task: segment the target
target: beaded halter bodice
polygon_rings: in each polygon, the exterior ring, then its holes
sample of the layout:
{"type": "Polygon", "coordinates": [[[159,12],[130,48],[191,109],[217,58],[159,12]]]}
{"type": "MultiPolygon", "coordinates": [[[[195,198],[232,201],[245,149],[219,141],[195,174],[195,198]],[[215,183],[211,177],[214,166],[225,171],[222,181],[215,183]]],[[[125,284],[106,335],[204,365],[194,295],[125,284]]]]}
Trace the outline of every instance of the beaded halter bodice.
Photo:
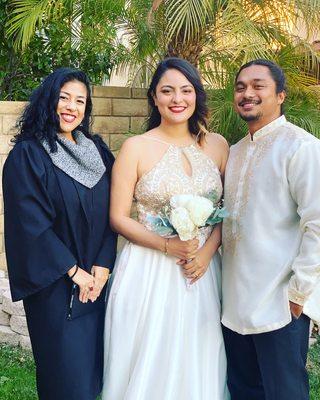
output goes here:
{"type": "Polygon", "coordinates": [[[166,143],[168,147],[165,153],[149,172],[143,175],[136,184],[134,196],[137,204],[138,221],[148,228],[148,223],[146,217],[148,214],[157,215],[165,205],[169,203],[171,196],[178,194],[193,194],[202,196],[214,190],[220,199],[222,192],[222,184],[219,170],[217,166],[201,149],[197,144],[181,147],[166,143]],[[190,177],[186,172],[183,165],[183,156],[185,156],[190,164],[192,172],[190,177]]]}

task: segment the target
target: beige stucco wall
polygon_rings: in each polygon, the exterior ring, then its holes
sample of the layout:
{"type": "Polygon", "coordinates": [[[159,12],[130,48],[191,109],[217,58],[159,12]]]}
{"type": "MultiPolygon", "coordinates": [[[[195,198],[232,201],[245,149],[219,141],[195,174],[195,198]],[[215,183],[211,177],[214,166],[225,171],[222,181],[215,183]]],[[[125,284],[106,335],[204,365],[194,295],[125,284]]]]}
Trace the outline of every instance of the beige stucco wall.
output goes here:
{"type": "MultiPolygon", "coordinates": [[[[94,86],[92,91],[93,97],[93,132],[101,135],[112,151],[116,154],[122,143],[130,132],[135,133],[141,132],[147,115],[148,110],[146,96],[146,90],[124,87],[104,87],[94,86]]],[[[12,146],[10,141],[15,133],[15,124],[27,102],[12,102],[0,101],[0,157],[1,179],[2,181],[2,169],[6,158],[12,146]]],[[[6,270],[6,264],[4,248],[3,225],[3,213],[2,186],[1,184],[0,195],[0,270],[6,270]]]]}

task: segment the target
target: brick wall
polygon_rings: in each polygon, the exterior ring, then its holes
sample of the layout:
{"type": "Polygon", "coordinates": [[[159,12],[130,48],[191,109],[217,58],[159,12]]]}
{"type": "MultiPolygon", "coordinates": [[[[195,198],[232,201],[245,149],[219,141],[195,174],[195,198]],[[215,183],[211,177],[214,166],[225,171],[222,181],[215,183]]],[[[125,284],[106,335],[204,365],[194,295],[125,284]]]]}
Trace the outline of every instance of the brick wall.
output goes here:
{"type": "MultiPolygon", "coordinates": [[[[93,132],[101,135],[112,151],[116,154],[120,147],[123,141],[127,138],[129,133],[138,133],[142,131],[148,110],[146,96],[146,90],[137,88],[117,87],[104,87],[94,86],[92,91],[93,97],[93,132]]],[[[0,155],[1,181],[2,179],[2,168],[5,160],[11,147],[10,141],[15,132],[15,123],[25,106],[27,102],[8,102],[0,101],[0,155]]],[[[6,265],[4,249],[3,226],[3,213],[2,190],[1,184],[0,195],[0,270],[6,270],[6,265]]]]}

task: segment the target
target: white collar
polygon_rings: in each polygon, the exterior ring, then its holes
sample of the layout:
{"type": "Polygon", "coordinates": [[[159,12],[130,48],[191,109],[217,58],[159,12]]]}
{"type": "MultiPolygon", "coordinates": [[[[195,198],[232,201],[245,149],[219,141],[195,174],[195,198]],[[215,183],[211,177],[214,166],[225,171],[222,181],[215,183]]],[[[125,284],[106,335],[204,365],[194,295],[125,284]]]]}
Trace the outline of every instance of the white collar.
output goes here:
{"type": "Polygon", "coordinates": [[[284,125],[287,121],[285,116],[283,115],[274,120],[268,124],[264,126],[255,132],[254,135],[251,136],[250,132],[248,135],[250,141],[255,141],[260,138],[270,133],[282,125],[284,125]]]}

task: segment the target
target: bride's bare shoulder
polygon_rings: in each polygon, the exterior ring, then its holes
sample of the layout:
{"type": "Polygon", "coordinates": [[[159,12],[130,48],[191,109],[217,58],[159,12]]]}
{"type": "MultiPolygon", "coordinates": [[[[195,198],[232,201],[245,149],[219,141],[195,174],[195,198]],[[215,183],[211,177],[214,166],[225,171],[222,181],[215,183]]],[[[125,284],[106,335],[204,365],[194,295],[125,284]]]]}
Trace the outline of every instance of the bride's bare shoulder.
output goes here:
{"type": "Polygon", "coordinates": [[[157,137],[157,132],[156,128],[151,130],[146,132],[142,134],[138,135],[131,136],[130,138],[126,139],[122,146],[122,148],[126,151],[138,151],[142,152],[151,148],[158,145],[156,143],[160,141],[157,137]]]}
{"type": "Polygon", "coordinates": [[[140,135],[135,135],[128,138],[124,141],[121,147],[120,152],[122,153],[126,152],[124,153],[130,152],[128,153],[134,152],[136,153],[142,151],[145,144],[143,138],[142,138],[144,134],[140,135]]]}
{"type": "Polygon", "coordinates": [[[216,146],[220,147],[224,149],[229,148],[228,142],[227,141],[221,134],[209,132],[205,137],[205,141],[208,146],[216,146]]]}
{"type": "Polygon", "coordinates": [[[208,133],[205,137],[203,148],[204,152],[218,165],[221,172],[224,171],[225,164],[228,157],[229,151],[229,146],[227,141],[222,135],[215,133],[208,133]]]}

